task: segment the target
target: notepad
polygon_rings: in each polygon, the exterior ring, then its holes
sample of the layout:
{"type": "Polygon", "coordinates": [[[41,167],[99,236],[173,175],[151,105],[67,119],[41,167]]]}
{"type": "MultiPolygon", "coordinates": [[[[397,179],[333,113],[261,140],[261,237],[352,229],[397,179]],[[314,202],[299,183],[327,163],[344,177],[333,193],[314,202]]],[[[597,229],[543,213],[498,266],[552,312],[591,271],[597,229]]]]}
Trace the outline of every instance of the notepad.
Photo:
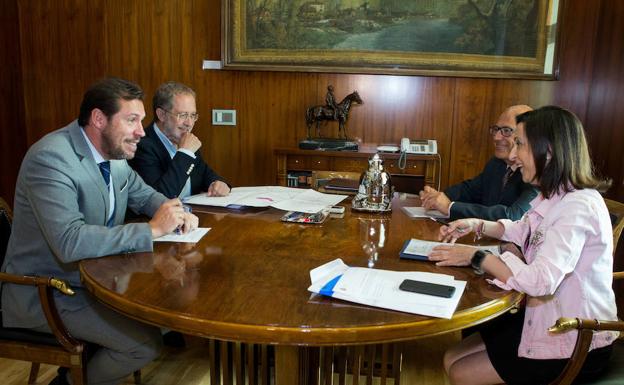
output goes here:
{"type": "MultiPolygon", "coordinates": [[[[405,242],[400,252],[400,258],[405,259],[419,260],[428,261],[428,255],[430,254],[434,247],[441,245],[450,245],[449,243],[435,242],[416,239],[410,239],[405,242]]],[[[500,256],[499,245],[488,245],[486,246],[475,246],[476,248],[490,252],[495,255],[500,256]]]]}
{"type": "Polygon", "coordinates": [[[199,242],[204,235],[211,229],[209,228],[196,228],[190,232],[185,234],[170,233],[154,239],[154,242],[173,242],[194,243],[199,242]]]}

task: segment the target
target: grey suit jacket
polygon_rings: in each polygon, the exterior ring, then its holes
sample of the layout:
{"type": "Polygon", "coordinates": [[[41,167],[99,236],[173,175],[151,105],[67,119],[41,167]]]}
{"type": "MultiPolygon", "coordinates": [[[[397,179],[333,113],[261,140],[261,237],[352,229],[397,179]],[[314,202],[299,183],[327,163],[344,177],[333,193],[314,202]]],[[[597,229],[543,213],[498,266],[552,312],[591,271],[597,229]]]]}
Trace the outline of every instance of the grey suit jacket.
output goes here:
{"type": "MultiPolygon", "coordinates": [[[[130,168],[125,160],[111,160],[111,172],[115,193],[115,206],[114,227],[106,228],[106,218],[110,204],[107,187],[78,124],[74,121],[66,127],[48,134],[29,149],[21,165],[16,187],[13,228],[2,270],[14,274],[53,276],[67,281],[71,286],[80,290],[82,286],[78,269],[78,262],[83,259],[128,252],[152,251],[151,229],[147,223],[123,224],[127,206],[137,212],[152,216],[166,198],[145,184],[141,178],[130,168]]],[[[35,287],[5,284],[2,290],[2,304],[4,326],[39,327],[46,324],[35,287]]],[[[82,293],[71,298],[59,293],[55,299],[63,302],[63,309],[78,309],[88,305],[88,297],[82,293]]]]}

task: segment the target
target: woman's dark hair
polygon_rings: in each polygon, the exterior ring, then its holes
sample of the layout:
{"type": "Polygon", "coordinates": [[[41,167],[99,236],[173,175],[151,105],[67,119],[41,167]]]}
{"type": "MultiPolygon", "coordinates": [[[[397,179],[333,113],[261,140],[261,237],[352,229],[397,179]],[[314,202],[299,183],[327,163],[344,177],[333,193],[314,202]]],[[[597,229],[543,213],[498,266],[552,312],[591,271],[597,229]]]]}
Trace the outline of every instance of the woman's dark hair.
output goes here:
{"type": "Polygon", "coordinates": [[[611,180],[601,180],[595,175],[583,127],[580,121],[572,112],[557,106],[546,106],[541,108],[518,115],[516,119],[517,123],[523,123],[528,143],[532,151],[536,173],[535,178],[539,181],[541,193],[547,198],[558,192],[569,192],[575,189],[594,188],[604,192],[611,184],[611,180]]]}
{"type": "Polygon", "coordinates": [[[122,99],[127,101],[134,100],[143,100],[143,90],[136,84],[126,80],[118,78],[106,78],[91,86],[85,93],[80,108],[78,124],[84,128],[88,123],[93,109],[98,108],[104,113],[107,118],[110,118],[120,110],[119,100],[122,99]]]}

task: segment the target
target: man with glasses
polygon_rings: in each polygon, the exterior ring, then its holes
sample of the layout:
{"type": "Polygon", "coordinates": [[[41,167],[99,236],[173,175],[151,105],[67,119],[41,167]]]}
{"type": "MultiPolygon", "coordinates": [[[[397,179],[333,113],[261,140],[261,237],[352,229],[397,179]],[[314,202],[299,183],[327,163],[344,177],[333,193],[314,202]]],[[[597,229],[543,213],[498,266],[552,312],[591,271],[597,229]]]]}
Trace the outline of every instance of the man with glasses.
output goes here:
{"type": "Polygon", "coordinates": [[[508,108],[500,116],[496,124],[489,128],[489,132],[492,136],[494,144],[494,156],[486,165],[482,173],[474,178],[449,187],[442,193],[426,185],[420,196],[424,208],[437,210],[453,219],[472,217],[493,220],[505,218],[518,221],[529,208],[529,203],[538,193],[531,185],[523,183],[522,178],[514,159],[510,157],[514,141],[516,125],[516,116],[532,109],[527,105],[517,105],[508,108]]]}
{"type": "Polygon", "coordinates": [[[168,82],[159,86],[153,98],[153,105],[154,121],[145,130],[146,136],[139,142],[136,154],[130,164],[140,175],[146,183],[170,198],[178,197],[182,199],[191,195],[205,192],[210,196],[224,196],[229,194],[231,188],[204,161],[199,150],[202,144],[198,137],[191,132],[199,116],[196,109],[195,92],[188,86],[175,82],[168,82]]]}

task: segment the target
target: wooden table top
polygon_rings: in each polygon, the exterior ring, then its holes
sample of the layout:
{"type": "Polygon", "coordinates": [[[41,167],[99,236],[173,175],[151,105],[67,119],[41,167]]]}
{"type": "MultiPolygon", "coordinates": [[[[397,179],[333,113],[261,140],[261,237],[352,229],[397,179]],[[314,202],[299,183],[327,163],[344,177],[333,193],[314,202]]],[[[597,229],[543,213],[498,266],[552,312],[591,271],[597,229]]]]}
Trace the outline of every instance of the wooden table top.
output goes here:
{"type": "Polygon", "coordinates": [[[394,198],[392,214],[365,214],[350,211],[350,202],[342,202],[347,208],[343,218],[329,218],[321,225],[309,225],[280,222],[283,212],[273,208],[233,210],[201,206],[193,207],[201,226],[212,228],[198,244],[155,243],[154,252],[111,256],[82,261],[80,267],[84,284],[96,297],[121,313],[146,322],[200,336],[240,342],[315,346],[387,342],[414,339],[460,329],[483,322],[508,310],[523,298],[520,293],[503,291],[487,284],[483,278],[475,275],[470,268],[441,268],[427,262],[400,260],[399,251],[408,238],[435,239],[439,227],[434,221],[408,218],[400,207],[418,205],[417,198],[394,198]],[[403,271],[428,271],[450,274],[468,283],[454,317],[448,320],[391,311],[313,295],[306,290],[310,284],[309,270],[339,257],[350,266],[367,267],[375,250],[378,255],[374,268],[403,271]]]}

